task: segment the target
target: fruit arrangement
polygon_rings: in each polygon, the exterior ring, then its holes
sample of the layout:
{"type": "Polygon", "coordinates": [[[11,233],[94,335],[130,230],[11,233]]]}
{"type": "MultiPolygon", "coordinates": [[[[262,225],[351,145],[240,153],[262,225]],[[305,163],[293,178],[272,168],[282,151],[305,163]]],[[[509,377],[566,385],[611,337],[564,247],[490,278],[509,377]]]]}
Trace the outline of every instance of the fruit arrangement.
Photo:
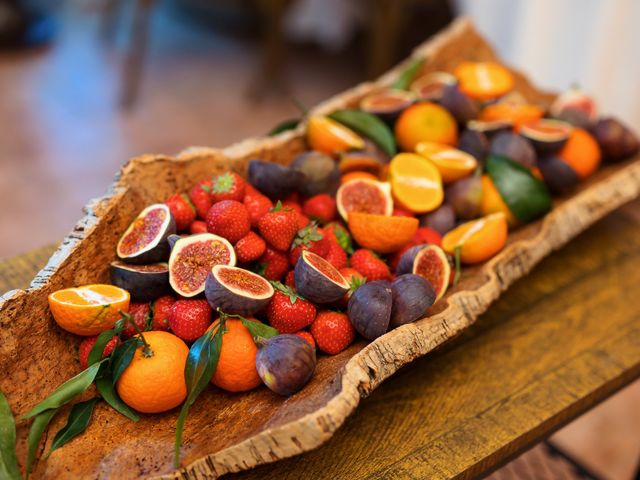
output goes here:
{"type": "MultiPolygon", "coordinates": [[[[488,261],[506,246],[509,230],[540,218],[552,208],[552,194],[566,195],[597,170],[602,161],[617,162],[638,153],[639,139],[616,118],[598,118],[593,100],[576,89],[559,96],[549,109],[530,103],[515,91],[511,73],[497,63],[464,61],[451,72],[419,74],[420,64],[410,65],[393,86],[364,96],[357,108],[306,118],[306,150],[287,166],[255,159],[249,162],[246,178],[231,170],[199,181],[187,192],[176,192],[163,202],[145,206],[119,239],[110,268],[111,284],[82,285],[53,292],[49,297],[50,312],[62,330],[84,337],[79,347],[79,372],[23,417],[34,419],[29,444],[31,461],[45,427],[58,409],[94,383],[100,396],[119,413],[136,422],[140,413],[159,413],[182,406],[176,427],[175,465],[179,467],[182,433],[190,407],[209,385],[230,392],[245,392],[263,386],[284,397],[297,393],[310,381],[322,356],[341,354],[359,337],[370,342],[393,329],[423,318],[465,274],[465,266],[488,261]]],[[[87,428],[96,399],[74,405],[67,426],[57,433],[52,451],[87,428]]]]}

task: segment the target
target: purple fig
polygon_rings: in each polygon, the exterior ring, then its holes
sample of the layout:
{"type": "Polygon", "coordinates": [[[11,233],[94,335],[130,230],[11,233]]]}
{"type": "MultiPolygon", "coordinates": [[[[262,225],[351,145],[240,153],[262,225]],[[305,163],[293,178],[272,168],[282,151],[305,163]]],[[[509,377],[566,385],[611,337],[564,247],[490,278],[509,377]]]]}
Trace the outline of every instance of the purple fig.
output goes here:
{"type": "Polygon", "coordinates": [[[420,217],[420,225],[422,226],[431,228],[436,231],[442,236],[451,230],[456,226],[456,216],[454,208],[449,203],[444,203],[439,208],[420,217]]]}
{"type": "Polygon", "coordinates": [[[469,121],[477,118],[479,112],[479,108],[476,102],[475,102],[460,90],[457,85],[448,85],[444,87],[439,103],[449,111],[460,124],[465,124],[469,121]]]}
{"type": "Polygon", "coordinates": [[[535,166],[536,158],[536,152],[529,140],[511,132],[503,132],[498,134],[491,140],[490,153],[508,158],[528,168],[535,166]]]}
{"type": "Polygon", "coordinates": [[[169,255],[170,249],[167,239],[169,235],[177,233],[175,220],[171,214],[168,206],[164,204],[152,204],[141,211],[128,227],[120,238],[116,248],[117,256],[126,263],[137,264],[148,264],[166,261],[169,255]]]}
{"type": "Polygon", "coordinates": [[[484,163],[485,159],[489,152],[490,146],[488,138],[482,131],[467,129],[461,133],[458,143],[457,148],[475,157],[480,164],[484,163]]]}
{"type": "Polygon", "coordinates": [[[289,334],[282,334],[271,338],[263,342],[256,356],[256,368],[259,375],[267,387],[276,393],[285,396],[290,396],[302,389],[312,377],[316,366],[316,357],[314,348],[305,340],[297,335],[289,334]]]}
{"type": "Polygon", "coordinates": [[[550,155],[552,156],[541,157],[538,161],[538,167],[546,184],[551,192],[555,194],[566,194],[571,192],[578,184],[580,179],[573,168],[558,156],[550,155]]]}
{"type": "Polygon", "coordinates": [[[640,150],[640,142],[637,136],[625,125],[615,118],[607,117],[599,120],[592,129],[593,134],[600,146],[604,158],[612,162],[619,161],[632,157],[640,150]]]}
{"type": "Polygon", "coordinates": [[[522,125],[520,129],[520,135],[530,141],[537,153],[544,155],[552,154],[560,150],[567,142],[571,133],[572,125],[563,121],[551,119],[540,119],[535,123],[522,125]]]}
{"type": "Polygon", "coordinates": [[[477,175],[472,175],[457,181],[449,185],[446,189],[445,193],[447,203],[452,206],[457,217],[464,220],[469,220],[479,217],[482,199],[482,184],[481,177],[477,175]]]}
{"type": "Polygon", "coordinates": [[[436,294],[433,287],[430,282],[423,277],[419,275],[409,273],[398,276],[391,284],[392,292],[392,304],[391,319],[390,323],[392,327],[397,327],[404,324],[413,322],[423,317],[436,300],[436,294]]]}
{"type": "Polygon", "coordinates": [[[248,177],[249,183],[261,192],[272,199],[281,199],[285,198],[298,189],[306,182],[306,176],[303,172],[295,170],[287,166],[259,160],[250,160],[248,168],[248,177]]]}
{"type": "Polygon", "coordinates": [[[213,310],[220,309],[226,313],[250,316],[267,306],[274,294],[274,290],[271,284],[263,277],[250,271],[241,268],[224,265],[215,265],[205,280],[205,296],[213,310]]]}
{"type": "Polygon", "coordinates": [[[168,264],[164,262],[146,265],[133,265],[118,261],[113,261],[110,266],[110,276],[113,284],[128,291],[133,301],[145,303],[149,302],[171,291],[169,280],[169,271],[168,264]]]}
{"type": "Polygon", "coordinates": [[[390,282],[383,280],[378,280],[366,283],[357,288],[349,300],[348,305],[348,315],[351,322],[354,327],[359,334],[368,340],[372,340],[382,335],[387,331],[390,322],[392,306],[392,292],[390,282]]]}
{"type": "Polygon", "coordinates": [[[316,303],[323,304],[335,302],[343,297],[350,288],[349,284],[335,267],[318,255],[308,250],[304,250],[298,259],[294,271],[295,284],[297,292],[304,297],[316,303]]]}
{"type": "Polygon", "coordinates": [[[403,253],[397,265],[395,272],[397,275],[401,275],[409,273],[412,273],[413,269],[414,260],[418,253],[427,245],[422,244],[411,247],[403,253]]]}
{"type": "Polygon", "coordinates": [[[293,169],[304,173],[306,177],[306,181],[301,184],[298,189],[301,194],[306,197],[310,197],[322,193],[334,195],[339,185],[340,177],[340,171],[334,159],[332,157],[320,152],[311,151],[304,152],[296,157],[291,165],[293,169]]]}

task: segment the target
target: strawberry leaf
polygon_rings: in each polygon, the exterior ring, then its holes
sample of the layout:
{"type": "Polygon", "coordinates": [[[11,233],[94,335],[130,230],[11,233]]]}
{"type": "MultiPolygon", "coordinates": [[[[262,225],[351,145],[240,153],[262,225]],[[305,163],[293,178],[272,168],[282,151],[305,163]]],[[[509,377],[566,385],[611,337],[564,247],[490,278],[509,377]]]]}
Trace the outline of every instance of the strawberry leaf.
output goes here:
{"type": "Polygon", "coordinates": [[[0,391],[0,478],[10,480],[18,480],[21,478],[17,460],[16,449],[16,432],[15,421],[9,404],[4,394],[0,391]]]}
{"type": "Polygon", "coordinates": [[[89,424],[98,398],[96,397],[86,401],[75,404],[70,411],[66,425],[57,432],[52,443],[50,450],[44,458],[48,458],[52,452],[61,447],[78,435],[86,430],[89,424]]]}
{"type": "Polygon", "coordinates": [[[215,178],[213,189],[214,192],[219,193],[229,192],[233,187],[235,183],[235,178],[232,174],[227,172],[227,173],[222,174],[215,178]]]}

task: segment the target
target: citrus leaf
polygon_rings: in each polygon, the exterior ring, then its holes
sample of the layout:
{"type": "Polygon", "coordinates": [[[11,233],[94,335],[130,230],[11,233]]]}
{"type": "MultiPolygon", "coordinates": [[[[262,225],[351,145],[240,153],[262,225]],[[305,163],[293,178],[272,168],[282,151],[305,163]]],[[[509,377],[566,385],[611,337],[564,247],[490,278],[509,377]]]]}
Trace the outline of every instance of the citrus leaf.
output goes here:
{"type": "Polygon", "coordinates": [[[63,446],[79,434],[85,431],[90,422],[93,413],[94,407],[99,398],[95,397],[87,401],[75,404],[70,411],[66,425],[57,432],[52,443],[50,450],[44,458],[48,458],[53,451],[63,446]]]}
{"type": "Polygon", "coordinates": [[[26,414],[21,417],[21,420],[31,418],[47,410],[57,408],[67,403],[77,395],[85,391],[93,382],[102,363],[108,359],[104,359],[99,362],[92,365],[67,381],[62,384],[51,394],[44,400],[38,404],[26,414]]]}
{"type": "Polygon", "coordinates": [[[274,136],[286,131],[295,129],[299,124],[302,119],[296,118],[294,119],[288,119],[283,121],[279,123],[267,133],[267,136],[274,136]]]}
{"type": "Polygon", "coordinates": [[[329,115],[330,118],[348,127],[358,133],[367,137],[378,145],[388,156],[394,156],[397,151],[394,135],[388,126],[376,116],[367,112],[356,110],[350,110],[346,109],[336,111],[329,115]]]}
{"type": "Polygon", "coordinates": [[[112,382],[114,385],[120,376],[130,363],[134,355],[137,348],[143,344],[138,337],[132,337],[124,342],[119,347],[114,350],[111,360],[112,382]]]}
{"type": "Polygon", "coordinates": [[[408,65],[400,74],[396,80],[392,83],[391,88],[396,89],[404,90],[408,90],[410,85],[419,71],[423,65],[425,60],[423,59],[413,59],[408,65]]]}
{"type": "Polygon", "coordinates": [[[28,450],[27,459],[25,467],[26,472],[25,476],[27,480],[31,472],[33,462],[35,458],[37,449],[39,445],[44,432],[54,415],[57,413],[58,409],[50,409],[39,414],[35,417],[29,430],[27,443],[28,445],[28,450]]]}
{"type": "Polygon", "coordinates": [[[101,367],[96,377],[95,383],[99,393],[106,402],[115,410],[134,422],[138,421],[139,417],[136,412],[123,402],[119,397],[115,391],[111,368],[108,363],[104,363],[101,367]]]}
{"type": "Polygon", "coordinates": [[[114,328],[100,333],[95,343],[91,349],[88,356],[88,365],[91,365],[100,361],[105,348],[107,344],[115,335],[119,333],[116,328],[114,328]]]}
{"type": "Polygon", "coordinates": [[[272,327],[262,323],[258,322],[254,322],[250,320],[244,318],[241,320],[243,325],[247,328],[254,339],[268,339],[280,334],[279,333],[278,330],[272,327]]]}
{"type": "Polygon", "coordinates": [[[16,449],[16,432],[15,421],[9,403],[4,395],[0,390],[0,478],[9,480],[20,479],[20,473],[17,460],[16,449]]]}

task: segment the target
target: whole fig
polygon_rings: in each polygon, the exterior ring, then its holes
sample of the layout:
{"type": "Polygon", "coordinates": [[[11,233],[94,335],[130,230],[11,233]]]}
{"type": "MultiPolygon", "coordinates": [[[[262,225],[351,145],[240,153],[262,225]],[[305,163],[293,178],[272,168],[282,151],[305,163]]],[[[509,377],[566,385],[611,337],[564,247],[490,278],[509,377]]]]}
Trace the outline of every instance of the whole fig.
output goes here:
{"type": "Polygon", "coordinates": [[[433,229],[443,236],[456,226],[456,216],[454,208],[449,203],[444,203],[435,210],[426,214],[420,218],[420,226],[428,227],[433,229]]]}
{"type": "Polygon", "coordinates": [[[435,290],[429,281],[419,275],[409,273],[397,277],[392,283],[392,300],[391,327],[397,327],[404,324],[413,322],[423,317],[427,311],[433,304],[436,298],[435,290]]]}
{"type": "Polygon", "coordinates": [[[479,216],[481,207],[482,197],[482,184],[481,177],[475,175],[471,175],[455,182],[449,185],[445,190],[446,200],[453,208],[457,217],[464,220],[470,220],[479,216]]]}
{"type": "Polygon", "coordinates": [[[640,142],[638,138],[628,127],[618,120],[611,117],[607,117],[599,120],[592,129],[593,134],[601,148],[602,152],[604,158],[610,161],[620,161],[628,158],[636,154],[640,149],[640,142]]]}
{"type": "Polygon", "coordinates": [[[277,393],[284,396],[290,396],[302,389],[309,382],[315,370],[316,362],[315,351],[311,345],[301,337],[291,334],[281,334],[264,341],[256,356],[256,368],[260,377],[268,388],[277,393]]]}
{"type": "Polygon", "coordinates": [[[352,295],[348,303],[348,315],[351,322],[358,333],[368,340],[372,340],[382,335],[387,331],[390,322],[392,306],[392,292],[390,282],[383,280],[379,280],[366,283],[358,288],[352,295]]]}

